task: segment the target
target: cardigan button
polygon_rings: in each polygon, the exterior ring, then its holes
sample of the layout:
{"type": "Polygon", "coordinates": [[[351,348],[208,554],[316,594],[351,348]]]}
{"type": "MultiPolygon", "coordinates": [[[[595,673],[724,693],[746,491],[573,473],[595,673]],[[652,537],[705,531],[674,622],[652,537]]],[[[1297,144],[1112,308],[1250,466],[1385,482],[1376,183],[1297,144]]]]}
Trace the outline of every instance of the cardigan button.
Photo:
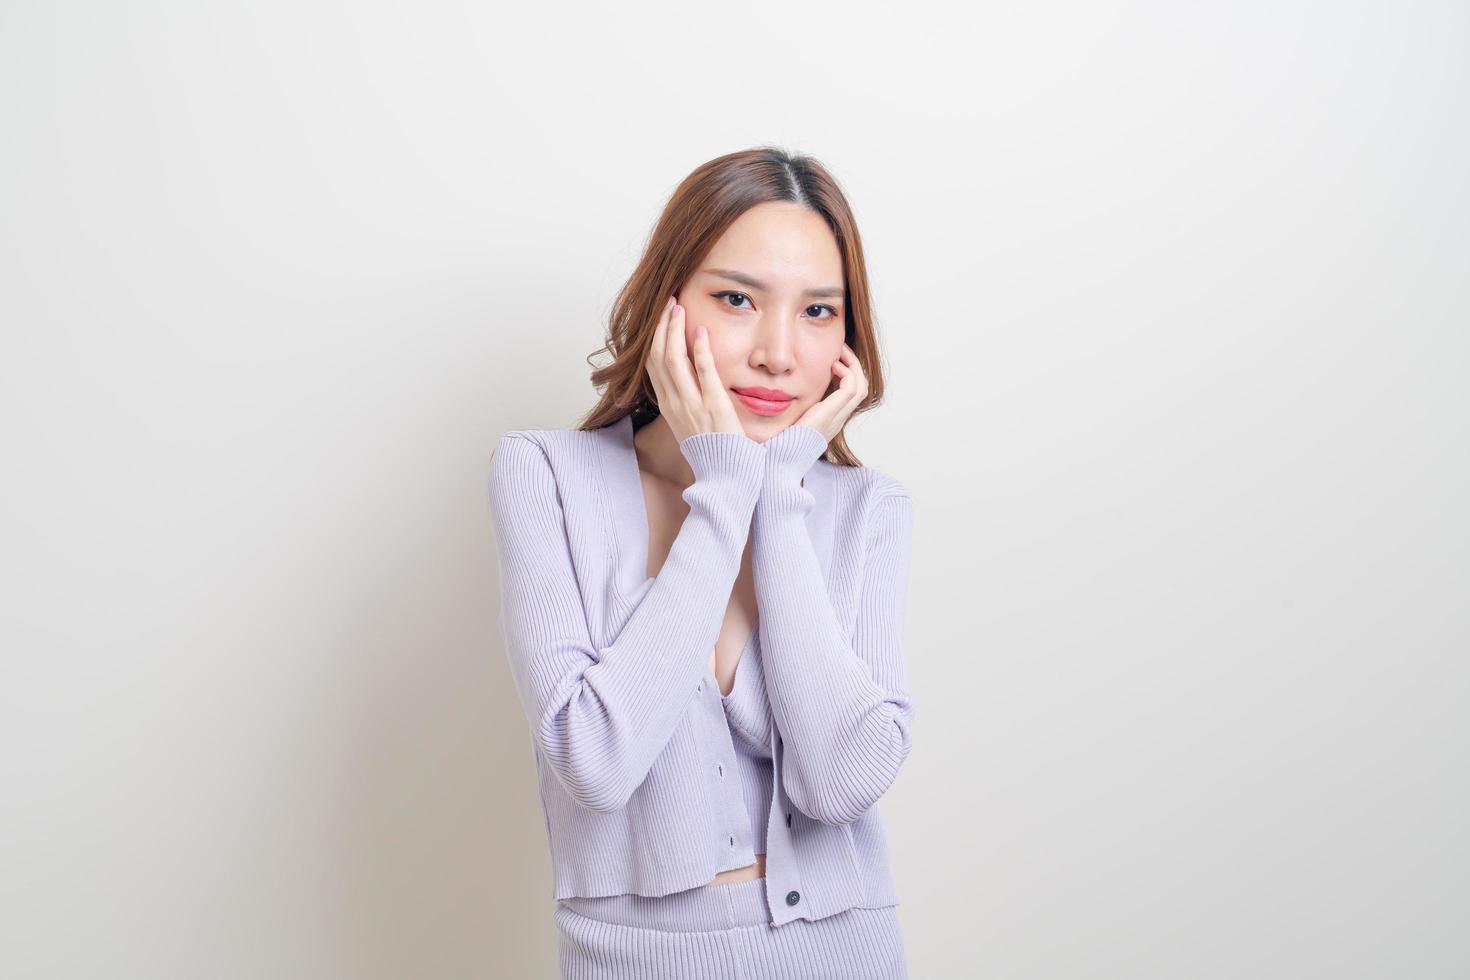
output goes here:
{"type": "Polygon", "coordinates": [[[796,904],[800,899],[800,893],[794,890],[787,893],[785,900],[786,900],[787,905],[791,906],[796,904]]]}
{"type": "Polygon", "coordinates": [[[786,817],[786,824],[789,828],[791,826],[792,818],[792,814],[787,812],[786,817]]]}

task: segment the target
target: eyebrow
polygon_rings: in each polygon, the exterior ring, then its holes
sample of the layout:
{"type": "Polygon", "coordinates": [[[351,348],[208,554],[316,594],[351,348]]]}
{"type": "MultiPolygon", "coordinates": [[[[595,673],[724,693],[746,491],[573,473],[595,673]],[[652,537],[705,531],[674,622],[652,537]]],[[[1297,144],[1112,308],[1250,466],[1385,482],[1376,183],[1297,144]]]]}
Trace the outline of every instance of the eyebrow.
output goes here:
{"type": "MultiPolygon", "coordinates": [[[[701,271],[738,282],[751,288],[764,291],[768,288],[764,284],[749,276],[736,270],[710,268],[701,271]]],[[[819,297],[844,298],[845,292],[842,287],[825,287],[805,290],[802,295],[819,297]]]]}

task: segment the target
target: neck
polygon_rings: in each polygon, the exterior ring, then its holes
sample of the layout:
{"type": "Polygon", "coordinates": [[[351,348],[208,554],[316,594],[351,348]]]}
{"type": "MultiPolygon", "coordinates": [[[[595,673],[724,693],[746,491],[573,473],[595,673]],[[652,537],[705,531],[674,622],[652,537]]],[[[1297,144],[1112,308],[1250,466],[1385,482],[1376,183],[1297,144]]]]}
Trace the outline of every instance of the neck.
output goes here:
{"type": "Polygon", "coordinates": [[[659,416],[641,427],[635,432],[633,441],[640,469],[672,484],[685,488],[693,484],[695,478],[692,469],[680,450],[673,431],[663,417],[659,416]]]}

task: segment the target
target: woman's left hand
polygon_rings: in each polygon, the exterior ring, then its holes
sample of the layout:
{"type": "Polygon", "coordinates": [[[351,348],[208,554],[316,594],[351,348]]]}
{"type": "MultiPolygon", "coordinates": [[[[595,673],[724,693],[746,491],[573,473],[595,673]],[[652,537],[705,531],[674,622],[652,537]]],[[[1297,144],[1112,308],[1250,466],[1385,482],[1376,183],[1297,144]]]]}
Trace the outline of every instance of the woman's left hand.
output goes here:
{"type": "Polygon", "coordinates": [[[817,403],[808,408],[793,424],[810,426],[817,429],[829,441],[839,433],[855,409],[867,397],[868,389],[866,377],[854,351],[844,342],[842,352],[832,366],[832,373],[839,380],[838,387],[817,403]]]}

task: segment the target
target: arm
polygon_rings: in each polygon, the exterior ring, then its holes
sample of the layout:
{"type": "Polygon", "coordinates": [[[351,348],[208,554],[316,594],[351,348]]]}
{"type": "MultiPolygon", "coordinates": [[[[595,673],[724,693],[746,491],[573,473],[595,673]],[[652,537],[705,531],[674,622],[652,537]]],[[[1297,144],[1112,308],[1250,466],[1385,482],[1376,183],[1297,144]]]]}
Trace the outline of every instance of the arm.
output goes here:
{"type": "Polygon", "coordinates": [[[827,824],[847,824],[865,813],[890,786],[910,749],[913,717],[902,646],[903,615],[913,515],[911,497],[898,485],[879,489],[871,503],[855,633],[850,639],[836,617],[805,521],[815,499],[799,482],[826,449],[826,439],[815,427],[797,424],[766,441],[768,471],[753,517],[753,559],[765,675],[772,712],[784,743],[783,784],[794,805],[812,817],[827,824]]]}
{"type": "Polygon", "coordinates": [[[555,477],[542,448],[519,432],[503,435],[491,455],[490,494],[500,564],[503,630],[513,678],[535,740],[560,781],[579,805],[604,813],[622,808],[641,783],[674,731],[708,665],[739,568],[764,465],[764,446],[740,433],[702,431],[679,443],[697,478],[682,494],[690,509],[657,576],[611,645],[599,648],[590,640],[555,477]]]}

